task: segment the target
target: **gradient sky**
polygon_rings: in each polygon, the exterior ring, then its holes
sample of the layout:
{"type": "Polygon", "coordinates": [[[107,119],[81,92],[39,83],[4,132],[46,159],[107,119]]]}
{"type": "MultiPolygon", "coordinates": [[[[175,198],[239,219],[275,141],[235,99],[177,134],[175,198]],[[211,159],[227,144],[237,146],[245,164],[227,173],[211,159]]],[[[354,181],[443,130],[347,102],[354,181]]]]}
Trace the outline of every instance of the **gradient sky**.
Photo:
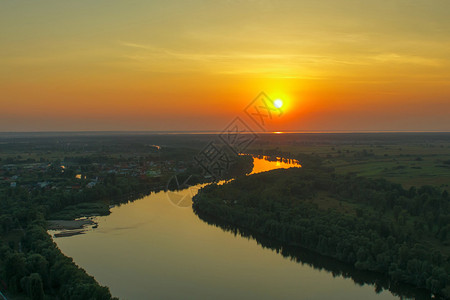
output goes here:
{"type": "Polygon", "coordinates": [[[240,1],[236,0],[220,1],[121,1],[117,0],[99,1],[14,1],[0,1],[0,131],[81,130],[221,130],[250,103],[261,90],[271,97],[286,100],[285,112],[281,119],[269,125],[268,130],[433,130],[450,131],[450,0],[368,0],[274,1],[266,0],[240,1]]]}

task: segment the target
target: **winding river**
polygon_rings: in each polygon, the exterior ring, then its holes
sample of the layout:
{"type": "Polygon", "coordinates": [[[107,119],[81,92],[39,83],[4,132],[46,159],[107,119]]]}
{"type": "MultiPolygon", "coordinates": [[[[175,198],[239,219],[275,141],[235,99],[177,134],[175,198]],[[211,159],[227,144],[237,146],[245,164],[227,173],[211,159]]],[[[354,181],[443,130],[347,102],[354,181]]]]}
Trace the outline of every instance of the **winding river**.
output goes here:
{"type": "MultiPolygon", "coordinates": [[[[376,290],[374,285],[364,283],[347,276],[336,275],[335,268],[313,263],[289,259],[270,249],[262,247],[253,239],[246,238],[207,224],[196,216],[189,205],[184,206],[176,205],[173,197],[168,193],[161,191],[127,204],[113,207],[109,216],[94,218],[99,227],[90,229],[84,234],[54,239],[61,250],[102,284],[109,287],[113,295],[122,299],[300,299],[399,299],[387,290],[376,290]]],[[[273,169],[297,166],[293,161],[269,161],[263,158],[255,158],[253,174],[273,169]]],[[[179,196],[189,202],[199,186],[179,191],[179,196]]]]}

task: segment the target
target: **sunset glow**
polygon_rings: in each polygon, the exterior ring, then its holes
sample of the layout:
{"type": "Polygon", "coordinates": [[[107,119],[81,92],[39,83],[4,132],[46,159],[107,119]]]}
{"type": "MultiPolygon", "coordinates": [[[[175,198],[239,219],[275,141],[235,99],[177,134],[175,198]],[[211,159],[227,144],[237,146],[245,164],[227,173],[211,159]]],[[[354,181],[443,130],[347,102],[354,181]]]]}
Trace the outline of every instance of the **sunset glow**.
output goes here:
{"type": "Polygon", "coordinates": [[[67,2],[40,1],[36,3],[20,1],[3,1],[0,5],[1,46],[0,55],[0,131],[77,130],[220,130],[245,108],[259,92],[265,92],[273,99],[282,99],[283,119],[270,125],[269,130],[450,130],[450,82],[449,36],[450,22],[447,12],[450,8],[450,1],[403,1],[323,1],[219,1],[170,1],[158,2],[136,1],[131,4],[115,0],[106,2],[71,1],[67,2]]]}

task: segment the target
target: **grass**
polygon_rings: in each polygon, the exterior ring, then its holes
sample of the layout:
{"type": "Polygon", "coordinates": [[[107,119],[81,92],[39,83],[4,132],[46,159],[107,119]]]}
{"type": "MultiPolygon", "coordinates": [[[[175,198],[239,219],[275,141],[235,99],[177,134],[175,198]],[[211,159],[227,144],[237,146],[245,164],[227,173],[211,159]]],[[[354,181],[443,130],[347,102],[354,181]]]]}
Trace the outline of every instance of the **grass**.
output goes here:
{"type": "Polygon", "coordinates": [[[450,186],[450,165],[447,163],[450,159],[450,143],[445,143],[444,142],[431,144],[425,143],[407,144],[403,143],[382,145],[382,144],[334,144],[284,145],[278,145],[279,150],[292,153],[300,156],[303,154],[320,156],[324,161],[325,165],[335,168],[336,172],[340,174],[353,173],[362,176],[373,178],[384,178],[393,182],[402,184],[405,189],[414,186],[431,185],[440,187],[446,189],[450,186]]]}

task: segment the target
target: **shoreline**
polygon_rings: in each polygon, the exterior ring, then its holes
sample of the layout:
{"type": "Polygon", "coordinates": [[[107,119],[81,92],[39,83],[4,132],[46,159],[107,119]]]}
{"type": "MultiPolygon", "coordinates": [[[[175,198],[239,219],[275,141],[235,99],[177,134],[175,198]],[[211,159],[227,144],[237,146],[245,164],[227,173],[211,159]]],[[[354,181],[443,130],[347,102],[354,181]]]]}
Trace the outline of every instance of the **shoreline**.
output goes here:
{"type": "Polygon", "coordinates": [[[91,226],[91,228],[97,228],[98,223],[89,218],[85,219],[71,220],[48,220],[49,224],[46,231],[57,231],[53,233],[48,233],[54,237],[54,238],[69,237],[82,234],[85,234],[88,226],[91,226]]]}
{"type": "Polygon", "coordinates": [[[50,230],[71,230],[84,229],[85,226],[92,225],[97,225],[97,222],[96,222],[91,219],[81,219],[77,220],[48,220],[49,225],[48,225],[47,229],[50,230]]]}

